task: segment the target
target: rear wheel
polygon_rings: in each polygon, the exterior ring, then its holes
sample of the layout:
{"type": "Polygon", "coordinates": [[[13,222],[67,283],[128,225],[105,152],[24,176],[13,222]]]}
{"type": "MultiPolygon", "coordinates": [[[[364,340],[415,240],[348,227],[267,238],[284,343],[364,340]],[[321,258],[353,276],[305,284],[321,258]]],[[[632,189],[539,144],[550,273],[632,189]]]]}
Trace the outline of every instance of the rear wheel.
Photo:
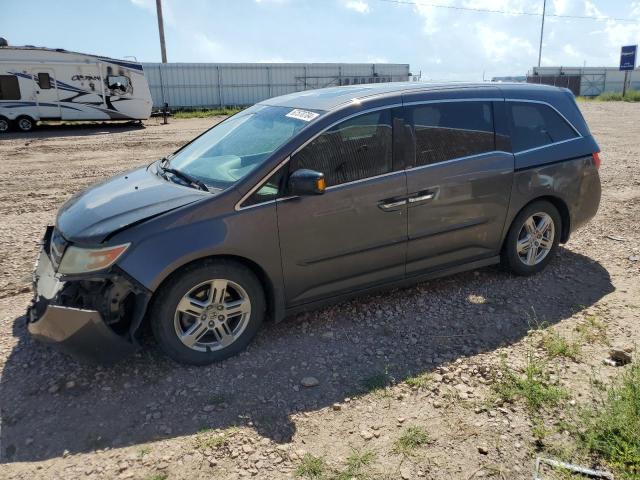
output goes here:
{"type": "Polygon", "coordinates": [[[35,121],[29,117],[25,116],[22,116],[17,118],[16,123],[17,125],[19,130],[25,132],[31,131],[34,127],[35,125],[35,121]]]}
{"type": "Polygon", "coordinates": [[[515,218],[508,233],[502,253],[502,263],[513,272],[519,275],[531,275],[544,269],[551,259],[557,249],[562,229],[560,213],[552,204],[546,201],[536,201],[524,208],[515,218]]]}
{"type": "Polygon", "coordinates": [[[196,365],[204,365],[227,358],[243,350],[255,335],[262,324],[265,314],[265,302],[263,289],[259,281],[250,269],[239,263],[227,261],[210,261],[198,266],[189,267],[172,279],[158,291],[151,312],[151,322],[153,333],[161,348],[166,354],[178,362],[196,365]]]}
{"type": "Polygon", "coordinates": [[[4,133],[8,131],[10,127],[10,124],[8,119],[4,117],[0,117],[0,133],[4,133]]]}

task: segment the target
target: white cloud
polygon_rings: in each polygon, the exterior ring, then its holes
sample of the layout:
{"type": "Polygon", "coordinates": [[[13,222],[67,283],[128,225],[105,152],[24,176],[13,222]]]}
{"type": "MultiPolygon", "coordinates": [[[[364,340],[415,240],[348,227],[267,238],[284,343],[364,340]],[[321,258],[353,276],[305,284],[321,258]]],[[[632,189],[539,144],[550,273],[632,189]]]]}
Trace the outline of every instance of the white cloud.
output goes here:
{"type": "Polygon", "coordinates": [[[362,14],[366,14],[370,12],[370,8],[368,3],[363,0],[349,0],[344,3],[345,8],[355,11],[362,14]]]}

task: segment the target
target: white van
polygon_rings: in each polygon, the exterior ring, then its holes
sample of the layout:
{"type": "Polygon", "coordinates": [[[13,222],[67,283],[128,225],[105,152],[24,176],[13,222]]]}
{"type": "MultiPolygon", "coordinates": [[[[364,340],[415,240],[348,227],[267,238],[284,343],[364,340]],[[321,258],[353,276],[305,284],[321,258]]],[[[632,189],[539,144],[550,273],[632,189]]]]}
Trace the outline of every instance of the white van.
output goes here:
{"type": "Polygon", "coordinates": [[[39,120],[140,120],[149,118],[152,106],[152,100],[142,66],[138,63],[66,51],[62,49],[50,49],[27,46],[23,47],[0,46],[0,133],[7,131],[13,122],[20,131],[30,131],[39,120]]]}

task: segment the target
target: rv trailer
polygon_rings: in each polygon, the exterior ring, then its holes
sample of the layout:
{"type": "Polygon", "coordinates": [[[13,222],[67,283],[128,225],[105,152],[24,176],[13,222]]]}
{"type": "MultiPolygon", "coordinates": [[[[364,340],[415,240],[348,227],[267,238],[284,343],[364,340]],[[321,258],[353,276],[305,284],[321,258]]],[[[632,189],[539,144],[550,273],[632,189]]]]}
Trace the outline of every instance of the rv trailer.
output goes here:
{"type": "Polygon", "coordinates": [[[140,120],[149,118],[152,106],[152,100],[142,66],[138,63],[56,49],[41,48],[28,46],[22,47],[0,46],[0,133],[7,131],[13,123],[20,131],[30,131],[39,120],[87,121],[100,120],[140,120]]]}

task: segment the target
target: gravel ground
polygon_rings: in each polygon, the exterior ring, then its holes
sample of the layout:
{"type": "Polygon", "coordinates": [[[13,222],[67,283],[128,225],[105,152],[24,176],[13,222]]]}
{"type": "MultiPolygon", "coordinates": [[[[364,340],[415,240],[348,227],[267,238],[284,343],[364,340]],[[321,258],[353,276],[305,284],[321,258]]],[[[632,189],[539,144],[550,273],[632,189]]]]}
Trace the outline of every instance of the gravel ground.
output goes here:
{"type": "MultiPolygon", "coordinates": [[[[84,365],[28,338],[23,314],[30,298],[30,276],[40,236],[62,202],[81,189],[125,169],[147,163],[166,154],[214,123],[216,119],[175,120],[166,126],[152,120],[144,126],[46,127],[30,134],[7,134],[0,139],[0,256],[0,478],[190,479],[197,478],[292,478],[306,453],[324,458],[328,469],[344,470],[347,457],[355,451],[372,451],[374,460],[365,469],[370,478],[530,478],[535,457],[545,448],[535,439],[533,418],[520,402],[505,404],[493,401],[491,385],[500,374],[502,363],[520,369],[532,347],[538,355],[539,325],[581,342],[581,355],[575,360],[556,358],[548,365],[554,380],[568,389],[572,398],[564,404],[567,410],[590,400],[590,383],[595,373],[606,381],[621,370],[603,363],[609,348],[606,343],[578,337],[575,331],[595,317],[605,325],[608,343],[632,348],[640,339],[638,316],[640,309],[640,168],[640,105],[590,102],[580,105],[602,149],[603,198],[598,216],[570,240],[545,272],[530,278],[513,277],[493,267],[362,298],[287,319],[279,324],[266,326],[244,354],[206,368],[183,367],[161,357],[150,339],[146,350],[110,368],[84,365]],[[397,452],[393,445],[405,430],[419,425],[431,439],[408,456],[397,452]],[[424,387],[405,380],[427,372],[432,376],[424,387]]],[[[565,410],[539,413],[553,426],[554,416],[566,414],[565,410]]],[[[570,441],[559,433],[559,443],[570,441]]]]}

